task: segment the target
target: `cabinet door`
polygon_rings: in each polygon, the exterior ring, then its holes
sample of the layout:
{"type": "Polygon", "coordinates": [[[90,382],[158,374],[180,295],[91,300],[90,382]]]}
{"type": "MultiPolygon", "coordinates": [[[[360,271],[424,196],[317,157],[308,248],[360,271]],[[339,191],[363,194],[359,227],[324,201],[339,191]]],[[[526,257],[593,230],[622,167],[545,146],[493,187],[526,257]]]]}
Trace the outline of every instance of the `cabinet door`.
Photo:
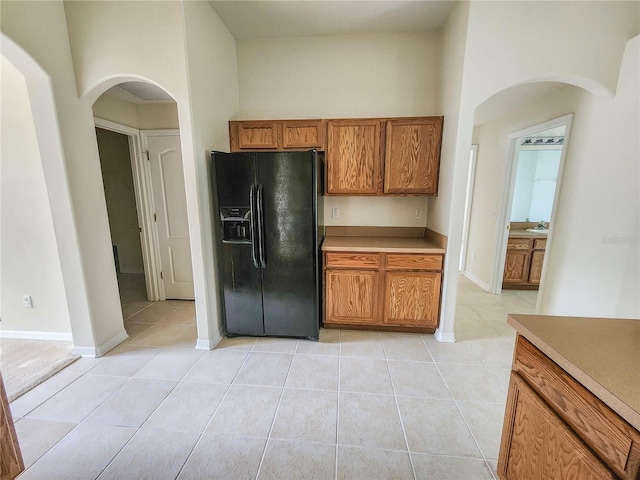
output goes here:
{"type": "Polygon", "coordinates": [[[355,323],[370,324],[379,323],[379,318],[377,306],[380,273],[376,271],[354,270],[337,270],[327,269],[325,276],[325,321],[329,323],[355,323]]]}
{"type": "Polygon", "coordinates": [[[230,142],[232,151],[251,150],[265,150],[278,148],[279,127],[279,123],[275,121],[235,121],[230,123],[230,142]]]}
{"type": "Polygon", "coordinates": [[[323,120],[288,120],[282,122],[282,147],[285,149],[317,149],[324,150],[323,120]]]}
{"type": "Polygon", "coordinates": [[[387,271],[385,277],[384,311],[383,323],[404,326],[437,327],[439,310],[440,298],[441,272],[419,272],[387,271]]]}
{"type": "Polygon", "coordinates": [[[437,195],[442,131],[442,117],[428,117],[430,118],[414,119],[390,120],[386,122],[386,150],[384,170],[384,193],[407,193],[437,195]]]}
{"type": "Polygon", "coordinates": [[[326,153],[327,193],[332,194],[357,195],[374,195],[382,192],[382,158],[380,150],[382,121],[378,120],[368,120],[329,120],[327,124],[327,148],[326,153]]]}
{"type": "Polygon", "coordinates": [[[527,283],[529,278],[529,268],[531,256],[531,252],[528,250],[524,251],[516,250],[507,250],[504,270],[503,283],[527,283]]]}
{"type": "Polygon", "coordinates": [[[615,476],[525,382],[517,375],[512,373],[510,382],[498,464],[498,473],[502,480],[538,480],[547,479],[562,480],[566,479],[597,480],[605,479],[614,480],[615,476]]]}
{"type": "Polygon", "coordinates": [[[542,268],[544,259],[545,251],[543,250],[534,250],[532,253],[530,270],[529,277],[529,283],[536,284],[540,283],[542,268]]]}

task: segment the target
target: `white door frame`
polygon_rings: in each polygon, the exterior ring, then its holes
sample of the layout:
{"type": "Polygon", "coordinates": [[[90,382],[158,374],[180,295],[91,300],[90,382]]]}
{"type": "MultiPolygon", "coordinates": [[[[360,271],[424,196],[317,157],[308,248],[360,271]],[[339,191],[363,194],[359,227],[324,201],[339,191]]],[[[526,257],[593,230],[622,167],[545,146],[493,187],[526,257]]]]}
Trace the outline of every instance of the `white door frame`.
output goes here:
{"type": "Polygon", "coordinates": [[[126,135],[128,137],[135,198],[140,234],[147,295],[149,301],[164,300],[164,294],[160,277],[161,266],[158,254],[158,246],[157,233],[153,216],[154,212],[150,170],[145,153],[144,133],[137,129],[94,116],[94,126],[126,135]]]}
{"type": "MultiPolygon", "coordinates": [[[[552,246],[555,223],[562,181],[567,148],[569,142],[573,113],[514,132],[508,135],[510,143],[506,169],[501,208],[501,213],[497,227],[496,242],[493,250],[491,294],[501,294],[505,262],[514,189],[516,174],[516,168],[520,146],[518,140],[523,137],[534,135],[539,132],[564,125],[566,126],[563,146],[561,154],[550,222],[550,227],[547,239],[545,256],[547,257],[552,246]]],[[[538,313],[543,292],[548,262],[544,262],[543,265],[538,293],[538,304],[536,309],[538,313]]]]}
{"type": "Polygon", "coordinates": [[[471,147],[470,160],[467,182],[465,203],[462,244],[460,256],[459,271],[464,273],[466,269],[466,258],[468,249],[469,235],[469,231],[473,198],[478,150],[478,145],[474,143],[471,147]]]}

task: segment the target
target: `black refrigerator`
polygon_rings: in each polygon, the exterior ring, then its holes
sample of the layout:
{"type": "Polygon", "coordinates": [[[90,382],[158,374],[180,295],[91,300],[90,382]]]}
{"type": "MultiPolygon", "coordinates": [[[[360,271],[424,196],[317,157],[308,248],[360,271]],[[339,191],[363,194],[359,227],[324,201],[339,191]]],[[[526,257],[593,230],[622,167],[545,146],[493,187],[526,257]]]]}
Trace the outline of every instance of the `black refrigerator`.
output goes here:
{"type": "Polygon", "coordinates": [[[323,157],[316,150],[305,152],[267,152],[233,153],[211,152],[211,165],[214,196],[214,222],[217,229],[218,268],[223,300],[225,335],[297,337],[317,340],[319,335],[321,296],[321,268],[320,245],[324,236],[322,194],[322,178],[323,157]]]}

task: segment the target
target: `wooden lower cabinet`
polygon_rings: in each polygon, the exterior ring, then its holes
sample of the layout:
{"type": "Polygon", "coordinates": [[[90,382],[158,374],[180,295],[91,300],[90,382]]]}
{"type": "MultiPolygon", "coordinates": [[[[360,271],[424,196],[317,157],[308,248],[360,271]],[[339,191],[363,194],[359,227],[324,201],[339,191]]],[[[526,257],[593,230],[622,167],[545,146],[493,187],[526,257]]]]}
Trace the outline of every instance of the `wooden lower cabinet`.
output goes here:
{"type": "Polygon", "coordinates": [[[508,239],[503,278],[503,289],[518,288],[522,288],[537,289],[540,282],[545,253],[546,243],[546,239],[536,238],[511,237],[508,239]]]}
{"type": "Polygon", "coordinates": [[[354,270],[347,269],[345,270],[327,270],[325,278],[326,303],[325,310],[325,321],[331,323],[349,323],[368,324],[375,323],[378,317],[377,296],[379,289],[379,279],[380,273],[376,271],[354,270]]]}
{"type": "Polygon", "coordinates": [[[498,464],[498,475],[502,480],[587,479],[614,479],[635,480],[640,479],[640,433],[619,416],[592,393],[527,340],[519,335],[517,340],[507,399],[498,464]]]}
{"type": "Polygon", "coordinates": [[[435,328],[437,326],[440,302],[441,272],[412,272],[395,271],[386,273],[385,280],[383,324],[390,325],[425,327],[435,328]]]}
{"type": "Polygon", "coordinates": [[[596,480],[607,479],[612,480],[616,478],[575,434],[517,374],[512,374],[507,405],[507,417],[505,421],[509,423],[510,431],[507,437],[507,453],[500,460],[498,467],[502,480],[530,480],[557,479],[596,480]]]}
{"type": "Polygon", "coordinates": [[[440,307],[443,255],[328,252],[324,254],[324,326],[366,326],[392,330],[434,331],[438,324],[440,307]]]}

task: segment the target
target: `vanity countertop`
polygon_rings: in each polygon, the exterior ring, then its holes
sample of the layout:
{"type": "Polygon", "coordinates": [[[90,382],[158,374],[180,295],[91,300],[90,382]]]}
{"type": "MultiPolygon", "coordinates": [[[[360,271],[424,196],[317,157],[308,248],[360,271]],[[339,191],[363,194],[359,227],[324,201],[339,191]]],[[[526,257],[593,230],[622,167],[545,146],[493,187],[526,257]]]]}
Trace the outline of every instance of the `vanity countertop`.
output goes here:
{"type": "Polygon", "coordinates": [[[508,232],[510,237],[523,238],[547,238],[547,234],[545,233],[536,233],[532,232],[522,229],[512,229],[508,232]]]}

